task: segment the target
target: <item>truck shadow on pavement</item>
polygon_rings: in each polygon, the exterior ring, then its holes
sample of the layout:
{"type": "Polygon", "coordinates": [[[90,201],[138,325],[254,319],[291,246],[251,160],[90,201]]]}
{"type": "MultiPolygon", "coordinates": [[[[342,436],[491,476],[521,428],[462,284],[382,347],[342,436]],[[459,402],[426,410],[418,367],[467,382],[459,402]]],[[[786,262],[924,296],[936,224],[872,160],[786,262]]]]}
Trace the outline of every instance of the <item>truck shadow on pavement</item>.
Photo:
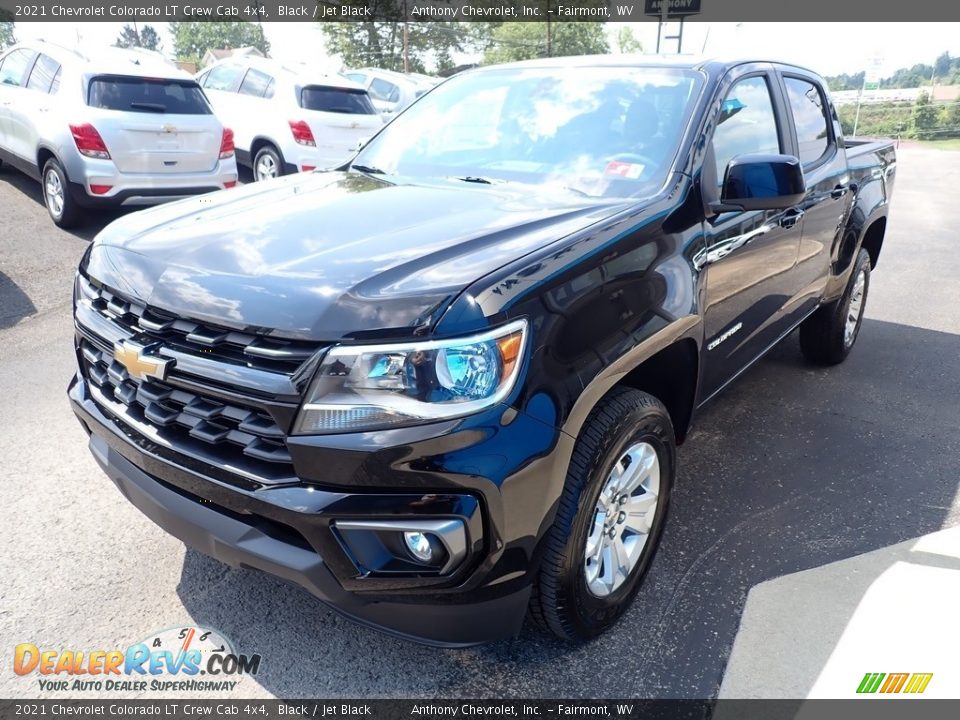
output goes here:
{"type": "Polygon", "coordinates": [[[956,412],[956,392],[960,385],[960,335],[867,319],[848,362],[831,369],[804,363],[794,334],[706,408],[680,454],[679,473],[663,543],[640,594],[625,618],[606,635],[582,647],[567,646],[526,626],[519,639],[466,650],[440,650],[423,647],[362,628],[328,610],[306,592],[259,573],[231,569],[188,549],[177,592],[196,623],[220,629],[246,653],[261,653],[263,660],[256,682],[278,697],[713,697],[717,694],[750,588],[766,580],[851,557],[925,534],[957,522],[955,469],[960,459],[960,417],[956,412]]]}
{"type": "Polygon", "coordinates": [[[15,282],[2,272],[0,272],[0,329],[4,329],[15,325],[23,319],[36,313],[36,308],[28,296],[15,282]]]}

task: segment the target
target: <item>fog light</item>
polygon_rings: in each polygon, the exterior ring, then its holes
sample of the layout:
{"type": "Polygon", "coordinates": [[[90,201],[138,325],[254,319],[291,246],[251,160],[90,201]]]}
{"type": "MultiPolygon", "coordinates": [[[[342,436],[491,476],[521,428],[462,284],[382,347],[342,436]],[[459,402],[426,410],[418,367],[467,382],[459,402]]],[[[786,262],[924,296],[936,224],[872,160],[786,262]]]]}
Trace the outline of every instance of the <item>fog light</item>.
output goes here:
{"type": "Polygon", "coordinates": [[[428,563],[431,561],[433,554],[433,549],[427,535],[420,532],[407,531],[403,533],[406,548],[413,558],[421,562],[428,563]]]}

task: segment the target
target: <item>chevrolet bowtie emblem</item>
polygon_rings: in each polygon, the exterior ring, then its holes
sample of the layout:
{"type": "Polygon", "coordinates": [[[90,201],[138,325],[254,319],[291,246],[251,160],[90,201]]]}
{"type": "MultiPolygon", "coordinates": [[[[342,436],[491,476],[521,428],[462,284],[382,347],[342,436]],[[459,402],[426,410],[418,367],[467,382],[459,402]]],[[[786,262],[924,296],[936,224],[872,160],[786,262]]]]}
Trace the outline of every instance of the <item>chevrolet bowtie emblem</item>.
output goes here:
{"type": "Polygon", "coordinates": [[[165,133],[174,133],[177,129],[175,125],[169,124],[164,124],[161,129],[165,133]]]}
{"type": "Polygon", "coordinates": [[[133,378],[141,381],[147,378],[162,380],[166,377],[167,370],[175,361],[170,358],[164,358],[147,354],[147,347],[140,345],[128,340],[123,340],[114,344],[114,359],[127,370],[128,374],[133,378]]]}

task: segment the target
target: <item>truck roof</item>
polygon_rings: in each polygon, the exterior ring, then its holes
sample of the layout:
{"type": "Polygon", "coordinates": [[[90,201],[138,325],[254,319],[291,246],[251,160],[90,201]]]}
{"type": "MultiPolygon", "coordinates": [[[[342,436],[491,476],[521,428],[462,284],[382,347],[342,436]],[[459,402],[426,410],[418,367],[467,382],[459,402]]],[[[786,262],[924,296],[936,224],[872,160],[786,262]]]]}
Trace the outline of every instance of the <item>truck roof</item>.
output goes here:
{"type": "Polygon", "coordinates": [[[742,64],[760,62],[788,66],[815,73],[812,69],[792,63],[770,58],[730,56],[632,54],[621,54],[619,55],[592,55],[544,58],[509,63],[495,67],[557,67],[566,68],[589,67],[616,67],[620,66],[637,67],[670,67],[700,70],[722,71],[742,64]]]}

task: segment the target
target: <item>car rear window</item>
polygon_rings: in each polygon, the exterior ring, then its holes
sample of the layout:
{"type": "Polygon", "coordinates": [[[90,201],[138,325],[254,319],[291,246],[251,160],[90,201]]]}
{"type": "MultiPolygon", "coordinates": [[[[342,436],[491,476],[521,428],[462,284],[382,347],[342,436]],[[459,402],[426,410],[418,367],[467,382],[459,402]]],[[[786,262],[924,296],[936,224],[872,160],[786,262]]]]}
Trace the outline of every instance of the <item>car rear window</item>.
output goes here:
{"type": "Polygon", "coordinates": [[[349,114],[376,114],[376,111],[366,91],[361,89],[356,89],[316,86],[309,86],[302,89],[301,96],[301,107],[308,110],[349,114]]]}
{"type": "Polygon", "coordinates": [[[161,79],[115,76],[99,76],[91,80],[88,92],[88,105],[95,108],[131,112],[194,115],[206,115],[212,112],[198,84],[191,80],[161,79]]]}

